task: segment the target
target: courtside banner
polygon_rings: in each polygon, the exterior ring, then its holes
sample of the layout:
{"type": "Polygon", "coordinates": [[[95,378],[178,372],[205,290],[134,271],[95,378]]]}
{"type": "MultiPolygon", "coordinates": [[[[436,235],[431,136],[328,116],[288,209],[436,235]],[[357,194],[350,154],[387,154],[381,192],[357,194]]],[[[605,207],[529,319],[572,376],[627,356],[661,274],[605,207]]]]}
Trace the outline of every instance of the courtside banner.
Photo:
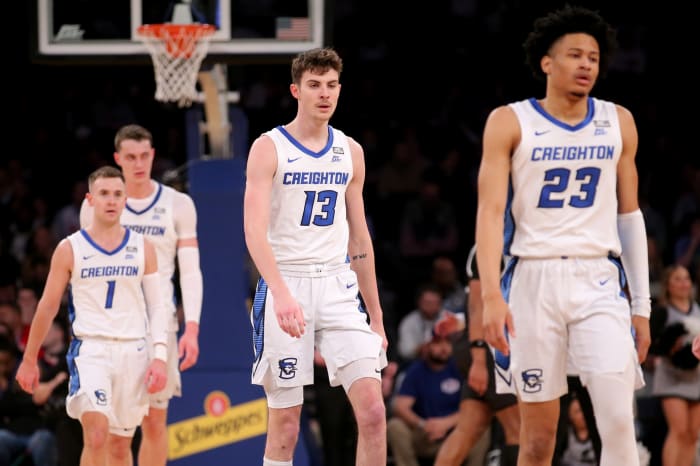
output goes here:
{"type": "Polygon", "coordinates": [[[216,391],[209,394],[204,402],[204,415],[181,421],[168,425],[169,445],[168,459],[176,459],[211,449],[238,442],[245,439],[264,434],[267,427],[267,406],[264,398],[251,401],[234,406],[230,406],[230,400],[224,392],[216,391]]]}

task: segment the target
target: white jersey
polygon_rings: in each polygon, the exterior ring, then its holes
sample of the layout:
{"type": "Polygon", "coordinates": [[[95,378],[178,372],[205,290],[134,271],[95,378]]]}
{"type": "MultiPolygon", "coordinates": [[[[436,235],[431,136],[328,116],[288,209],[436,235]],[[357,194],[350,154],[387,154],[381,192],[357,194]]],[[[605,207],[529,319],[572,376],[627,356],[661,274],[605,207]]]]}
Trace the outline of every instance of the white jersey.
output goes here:
{"type": "Polygon", "coordinates": [[[145,266],[145,252],[143,236],[127,230],[122,243],[112,251],[107,251],[94,242],[84,230],[80,230],[67,237],[71,244],[74,260],[70,281],[69,306],[69,314],[73,334],[79,339],[90,337],[129,339],[140,339],[146,336],[148,329],[148,319],[142,285],[145,266]]]}
{"type": "Polygon", "coordinates": [[[348,140],[344,133],[329,126],[328,142],[322,150],[314,152],[304,147],[283,128],[278,127],[265,133],[275,144],[277,155],[277,169],[273,179],[270,219],[268,238],[278,264],[294,265],[335,264],[346,262],[349,236],[349,231],[346,214],[345,191],[353,175],[352,157],[348,140]]]}
{"type": "Polygon", "coordinates": [[[617,166],[622,149],[621,133],[616,106],[610,102],[589,98],[587,117],[575,127],[559,121],[547,113],[534,98],[510,104],[518,119],[521,131],[521,142],[512,155],[511,178],[512,189],[506,219],[505,254],[528,258],[542,258],[564,256],[577,256],[588,257],[613,255],[619,256],[621,249],[617,228],[617,166]]]}
{"type": "MultiPolygon", "coordinates": [[[[120,221],[123,226],[146,236],[156,249],[158,266],[158,272],[161,278],[161,288],[164,297],[163,301],[166,308],[170,310],[173,317],[169,325],[170,331],[176,331],[178,327],[175,302],[175,292],[173,280],[176,265],[175,260],[177,253],[177,243],[180,238],[196,238],[196,231],[178,220],[178,212],[184,212],[186,206],[194,213],[194,204],[189,196],[170,187],[157,183],[153,195],[143,199],[128,198],[126,206],[121,216],[120,221]]],[[[81,225],[86,226],[92,218],[92,208],[84,201],[81,212],[81,225]]]]}

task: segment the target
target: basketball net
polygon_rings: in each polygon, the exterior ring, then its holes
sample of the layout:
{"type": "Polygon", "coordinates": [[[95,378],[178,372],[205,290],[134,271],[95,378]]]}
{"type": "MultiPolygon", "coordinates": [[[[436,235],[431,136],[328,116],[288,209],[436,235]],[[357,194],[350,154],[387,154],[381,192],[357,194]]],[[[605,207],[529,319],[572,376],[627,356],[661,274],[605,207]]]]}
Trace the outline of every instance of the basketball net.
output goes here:
{"type": "Polygon", "coordinates": [[[162,102],[176,102],[179,107],[189,107],[197,97],[198,93],[196,88],[198,71],[208,51],[210,40],[216,29],[214,25],[195,23],[185,24],[164,23],[160,24],[148,24],[140,26],[137,31],[151,57],[153,62],[156,85],[155,99],[162,102]]]}

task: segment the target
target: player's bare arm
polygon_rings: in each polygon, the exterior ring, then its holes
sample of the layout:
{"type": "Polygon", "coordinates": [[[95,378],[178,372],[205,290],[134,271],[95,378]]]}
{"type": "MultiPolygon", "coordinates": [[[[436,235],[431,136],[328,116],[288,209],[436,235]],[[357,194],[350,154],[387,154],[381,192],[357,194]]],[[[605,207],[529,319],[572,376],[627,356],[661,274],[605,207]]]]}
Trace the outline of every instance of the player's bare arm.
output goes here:
{"type": "Polygon", "coordinates": [[[181,360],[179,368],[184,371],[196,364],[199,353],[198,337],[203,293],[203,280],[200,265],[200,260],[196,228],[197,220],[197,215],[194,203],[188,195],[180,193],[175,222],[175,227],[179,237],[177,244],[177,250],[180,285],[185,319],[185,329],[178,343],[178,356],[181,360]]]}
{"type": "Polygon", "coordinates": [[[21,388],[31,394],[39,383],[39,369],[37,363],[38,353],[52,323],[60,307],[62,297],[69,282],[73,265],[73,252],[69,241],[65,239],[59,243],[54,252],[51,261],[50,268],[42,295],[38,303],[34,317],[31,324],[28,340],[21,363],[16,374],[16,378],[21,388]]]}
{"type": "MultiPolygon", "coordinates": [[[[469,291],[467,309],[469,316],[468,320],[470,341],[484,340],[483,313],[481,282],[477,279],[473,279],[469,281],[469,291]]],[[[487,352],[490,349],[482,346],[470,346],[470,352],[472,361],[466,381],[475,392],[480,394],[484,394],[488,387],[487,352]]]]}
{"type": "Polygon", "coordinates": [[[511,314],[500,290],[501,263],[503,251],[504,217],[506,206],[512,152],[519,142],[520,132],[519,125],[512,110],[507,107],[499,107],[492,111],[486,122],[483,139],[483,151],[478,180],[478,203],[476,228],[477,258],[482,289],[484,336],[488,343],[503,353],[508,354],[509,350],[504,328],[511,334],[515,332],[511,314]]]}
{"type": "Polygon", "coordinates": [[[244,200],[244,226],[246,245],[260,275],[264,278],[273,297],[275,314],[281,329],[293,337],[300,337],[304,332],[305,322],[301,308],[290,292],[280,273],[270,244],[267,238],[267,234],[270,218],[271,195],[273,178],[277,168],[277,153],[273,142],[268,136],[262,136],[255,140],[251,148],[248,159],[244,200]]]}
{"type": "Polygon", "coordinates": [[[625,108],[618,105],[618,118],[620,123],[623,146],[622,152],[617,168],[618,222],[618,228],[623,248],[622,257],[630,288],[632,312],[632,324],[635,330],[635,336],[638,358],[641,363],[646,359],[651,340],[649,323],[650,301],[649,297],[647,244],[643,220],[638,203],[638,175],[635,161],[638,144],[638,134],[632,114],[625,108]]]}
{"type": "Polygon", "coordinates": [[[351,261],[350,265],[357,275],[358,279],[358,286],[366,307],[370,320],[371,329],[383,338],[383,346],[385,350],[388,344],[383,325],[383,316],[378,293],[378,287],[376,277],[374,252],[371,238],[367,224],[363,196],[363,189],[365,177],[365,165],[363,149],[354,139],[348,138],[351,150],[353,165],[353,176],[346,190],[346,205],[349,230],[349,238],[348,251],[351,261]]]}

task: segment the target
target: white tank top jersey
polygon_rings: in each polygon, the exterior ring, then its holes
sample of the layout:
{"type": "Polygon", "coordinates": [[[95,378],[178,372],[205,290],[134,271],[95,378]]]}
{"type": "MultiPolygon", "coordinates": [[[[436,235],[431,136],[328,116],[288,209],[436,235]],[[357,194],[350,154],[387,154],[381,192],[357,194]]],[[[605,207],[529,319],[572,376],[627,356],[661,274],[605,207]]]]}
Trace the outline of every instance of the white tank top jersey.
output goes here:
{"type": "Polygon", "coordinates": [[[329,126],[327,145],[316,153],[304,147],[281,126],[264,133],[274,141],[277,154],[277,169],[273,179],[270,219],[268,238],[278,264],[285,265],[341,264],[347,261],[349,230],[346,215],[345,191],[353,175],[352,157],[348,140],[344,133],[329,126]]]}
{"type": "Polygon", "coordinates": [[[154,197],[146,199],[143,206],[139,205],[141,200],[128,199],[126,206],[122,213],[120,221],[123,226],[146,236],[156,249],[158,266],[158,272],[161,278],[161,288],[164,298],[164,305],[173,312],[175,307],[175,291],[172,279],[175,272],[175,259],[177,252],[177,245],[178,237],[175,226],[174,207],[179,192],[172,188],[158,183],[154,197]]]}
{"type": "Polygon", "coordinates": [[[521,131],[521,142],[512,155],[510,196],[506,213],[505,254],[527,258],[541,258],[565,256],[591,257],[612,255],[619,256],[621,249],[617,228],[617,166],[622,149],[622,141],[616,106],[612,103],[592,98],[588,98],[588,113],[582,122],[574,126],[562,122],[549,115],[535,98],[509,104],[517,116],[521,131]]]}
{"type": "MultiPolygon", "coordinates": [[[[120,221],[123,226],[146,236],[156,249],[158,265],[158,272],[161,278],[161,288],[166,308],[170,310],[173,316],[169,330],[176,331],[178,326],[176,312],[176,299],[173,279],[176,265],[177,243],[180,238],[196,238],[196,231],[178,231],[177,212],[181,212],[180,219],[185,212],[195,211],[193,202],[189,196],[168,186],[153,182],[156,187],[153,195],[143,199],[135,199],[129,198],[121,216],[120,221]]],[[[85,226],[91,221],[94,210],[84,201],[81,212],[81,223],[85,226]]]]}
{"type": "Polygon", "coordinates": [[[84,229],[67,236],[73,251],[74,261],[69,290],[69,315],[73,334],[78,338],[92,337],[128,339],[144,338],[148,330],[148,324],[145,300],[142,289],[142,281],[145,265],[144,237],[127,229],[122,244],[112,251],[107,251],[94,242],[84,229]]]}
{"type": "MultiPolygon", "coordinates": [[[[127,199],[126,207],[123,211],[120,220],[123,226],[146,236],[156,249],[159,275],[161,279],[161,288],[164,298],[163,303],[173,316],[168,328],[172,331],[176,331],[178,327],[176,311],[176,299],[173,279],[176,264],[177,244],[180,237],[187,238],[196,236],[196,231],[187,231],[179,232],[177,222],[177,212],[194,211],[193,202],[189,196],[170,187],[152,181],[156,188],[151,196],[141,199],[127,199]],[[185,209],[183,204],[192,204],[190,209],[185,209]]],[[[81,224],[86,227],[92,219],[93,210],[87,202],[83,202],[81,213],[81,224]]]]}

